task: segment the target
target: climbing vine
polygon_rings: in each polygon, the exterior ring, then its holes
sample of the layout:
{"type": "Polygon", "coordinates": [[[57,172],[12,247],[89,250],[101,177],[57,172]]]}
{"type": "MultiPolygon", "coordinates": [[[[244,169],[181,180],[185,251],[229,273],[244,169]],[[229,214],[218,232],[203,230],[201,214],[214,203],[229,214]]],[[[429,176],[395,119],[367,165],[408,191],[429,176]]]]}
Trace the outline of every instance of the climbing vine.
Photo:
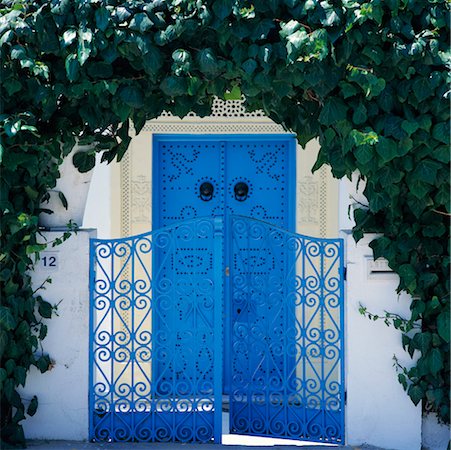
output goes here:
{"type": "Polygon", "coordinates": [[[31,365],[46,372],[51,361],[39,348],[47,329],[44,321],[52,316],[52,306],[32,289],[30,275],[36,254],[44,248],[38,241],[40,202],[59,177],[58,167],[77,139],[97,143],[96,150],[79,155],[73,162],[84,172],[93,168],[97,151],[105,162],[120,161],[129,146],[131,126],[139,133],[147,119],[158,117],[165,109],[181,117],[192,111],[203,117],[209,114],[214,96],[222,98],[228,92],[242,92],[249,110],[263,109],[270,118],[296,133],[301,145],[318,136],[322,147],[315,168],[327,163],[338,179],[356,173],[367,182],[364,193],[369,205],[355,209],[354,239],[359,240],[365,231],[383,233],[370,244],[376,257],[384,257],[400,277],[399,289],[412,294],[411,317],[401,318],[389,314],[384,320],[401,330],[403,347],[412,355],[419,350],[420,356],[412,368],[399,368],[398,378],[415,404],[423,400],[424,409],[437,412],[442,420],[449,421],[449,184],[449,116],[447,71],[451,60],[448,43],[449,10],[447,1],[377,0],[268,0],[264,1],[240,0],[0,0],[1,109],[0,113],[1,159],[1,283],[0,330],[1,433],[3,446],[24,444],[21,420],[37,411],[37,398],[25,405],[18,392],[31,365]]]}

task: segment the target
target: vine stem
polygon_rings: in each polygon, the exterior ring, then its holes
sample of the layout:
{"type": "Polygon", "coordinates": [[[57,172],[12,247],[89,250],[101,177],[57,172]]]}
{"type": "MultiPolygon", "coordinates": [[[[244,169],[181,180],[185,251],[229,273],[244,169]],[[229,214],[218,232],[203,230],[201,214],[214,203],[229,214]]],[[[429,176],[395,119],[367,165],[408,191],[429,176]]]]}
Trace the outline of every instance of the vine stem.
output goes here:
{"type": "Polygon", "coordinates": [[[448,213],[444,212],[434,209],[431,210],[436,213],[447,217],[451,217],[451,213],[448,213]]]}

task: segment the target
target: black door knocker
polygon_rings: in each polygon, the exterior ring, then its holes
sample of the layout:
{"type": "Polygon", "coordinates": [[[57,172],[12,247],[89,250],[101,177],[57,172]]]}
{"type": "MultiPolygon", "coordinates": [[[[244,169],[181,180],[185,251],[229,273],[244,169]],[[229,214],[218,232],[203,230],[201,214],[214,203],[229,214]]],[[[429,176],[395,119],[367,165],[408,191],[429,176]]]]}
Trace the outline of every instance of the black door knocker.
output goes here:
{"type": "Polygon", "coordinates": [[[234,189],[235,197],[236,200],[241,202],[246,200],[248,196],[249,189],[248,185],[244,182],[239,182],[235,185],[234,189]]]}
{"type": "Polygon", "coordinates": [[[205,201],[209,201],[213,198],[214,188],[211,182],[203,182],[200,186],[199,191],[200,189],[200,196],[201,200],[205,201]]]}

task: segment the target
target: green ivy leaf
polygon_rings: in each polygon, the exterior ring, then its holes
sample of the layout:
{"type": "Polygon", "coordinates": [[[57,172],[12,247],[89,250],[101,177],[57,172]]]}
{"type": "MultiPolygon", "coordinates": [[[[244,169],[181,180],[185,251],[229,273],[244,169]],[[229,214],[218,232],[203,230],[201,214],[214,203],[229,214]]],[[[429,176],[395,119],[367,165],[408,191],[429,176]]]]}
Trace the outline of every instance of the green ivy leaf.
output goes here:
{"type": "Polygon", "coordinates": [[[419,123],[405,120],[402,123],[401,127],[409,136],[419,129],[419,123]]]}
{"type": "Polygon", "coordinates": [[[427,357],[427,360],[429,368],[432,374],[432,375],[436,376],[438,373],[443,367],[443,358],[441,352],[438,348],[432,348],[427,357]]]}
{"type": "Polygon", "coordinates": [[[41,252],[42,251],[46,249],[47,245],[45,244],[36,244],[32,245],[27,245],[26,248],[26,254],[28,255],[41,252]]]}
{"type": "Polygon", "coordinates": [[[59,191],[58,194],[60,200],[63,206],[67,211],[68,208],[68,203],[66,198],[63,192],[59,191]]]}
{"type": "Polygon", "coordinates": [[[424,391],[423,390],[420,386],[416,385],[411,385],[408,390],[408,394],[412,400],[415,405],[418,405],[419,403],[422,399],[424,395],[424,391]]]}
{"type": "Polygon", "coordinates": [[[143,93],[139,87],[133,86],[126,86],[119,89],[118,94],[122,101],[126,104],[133,108],[141,108],[143,105],[143,93]]]}
{"type": "Polygon", "coordinates": [[[442,145],[444,146],[439,146],[438,148],[434,149],[433,153],[431,155],[434,159],[445,164],[449,164],[451,156],[450,153],[448,146],[442,145]]]}
{"type": "Polygon", "coordinates": [[[433,138],[447,145],[451,144],[450,143],[450,127],[449,122],[441,122],[434,126],[432,130],[432,134],[433,138]]]}
{"type": "Polygon", "coordinates": [[[407,385],[408,387],[407,380],[407,379],[405,375],[401,373],[399,374],[398,375],[398,380],[401,385],[402,385],[405,390],[407,390],[407,385]]]}
{"type": "Polygon", "coordinates": [[[73,159],[73,165],[82,173],[87,172],[93,169],[95,165],[95,156],[93,153],[89,152],[79,152],[74,154],[73,159]]]}
{"type": "Polygon", "coordinates": [[[41,316],[45,318],[51,318],[52,314],[52,306],[49,302],[42,300],[41,300],[39,304],[38,311],[41,316]]]}
{"type": "Polygon", "coordinates": [[[78,45],[77,56],[80,66],[83,66],[85,62],[86,62],[90,55],[92,50],[91,45],[93,37],[92,31],[89,29],[80,29],[78,32],[78,45]]]}
{"type": "Polygon", "coordinates": [[[132,14],[127,8],[123,6],[118,6],[120,7],[115,8],[114,13],[116,17],[117,21],[117,23],[122,24],[128,20],[131,16],[132,14]]]}
{"type": "Polygon", "coordinates": [[[14,378],[17,385],[20,385],[25,386],[26,374],[26,370],[24,367],[20,366],[16,366],[14,370],[14,378]]]}
{"type": "Polygon", "coordinates": [[[295,20],[291,20],[285,23],[282,22],[280,26],[281,29],[279,33],[282,38],[287,38],[291,35],[293,34],[301,28],[301,23],[295,20]]]}
{"type": "Polygon", "coordinates": [[[420,103],[421,102],[423,101],[427,98],[432,95],[433,95],[433,89],[431,89],[430,83],[428,79],[424,77],[420,77],[413,82],[413,88],[414,94],[420,103]]]}
{"type": "Polygon", "coordinates": [[[302,52],[302,51],[309,42],[309,35],[305,29],[301,29],[288,36],[286,46],[287,50],[288,60],[292,62],[296,61],[299,56],[302,52]]]}
{"type": "Polygon", "coordinates": [[[357,130],[352,130],[350,134],[350,136],[354,142],[356,146],[367,145],[374,145],[379,141],[379,137],[376,133],[372,131],[368,132],[361,132],[357,130]]]}
{"type": "Polygon", "coordinates": [[[243,70],[249,75],[252,75],[257,68],[258,66],[257,62],[253,59],[249,59],[245,61],[244,61],[242,65],[243,70]]]}
{"type": "Polygon", "coordinates": [[[430,333],[428,332],[420,332],[414,335],[412,342],[417,349],[420,350],[423,355],[425,355],[428,351],[431,345],[432,337],[430,333]]]}
{"type": "Polygon", "coordinates": [[[428,288],[433,286],[436,285],[439,280],[439,278],[437,274],[433,273],[424,273],[420,275],[420,282],[422,283],[423,287],[424,288],[428,288]]]}
{"type": "Polygon", "coordinates": [[[328,126],[338,121],[346,118],[348,108],[342,100],[338,98],[329,98],[325,103],[320,113],[319,118],[321,124],[328,126]]]}
{"type": "Polygon", "coordinates": [[[147,45],[146,47],[146,51],[142,57],[143,67],[146,72],[151,75],[156,75],[163,65],[163,60],[161,52],[157,48],[153,46],[147,45]]]}
{"type": "Polygon", "coordinates": [[[215,0],[212,7],[214,14],[221,20],[223,20],[232,13],[232,9],[234,2],[234,0],[215,0]]]}
{"type": "Polygon", "coordinates": [[[63,47],[67,47],[71,45],[77,38],[77,31],[74,29],[69,29],[64,32],[63,35],[62,39],[63,47]]]}
{"type": "Polygon", "coordinates": [[[77,80],[79,76],[80,65],[76,55],[75,54],[71,54],[66,57],[65,64],[66,73],[68,80],[72,82],[77,80]]]}
{"type": "Polygon", "coordinates": [[[419,199],[423,198],[428,194],[430,190],[430,186],[417,179],[413,177],[412,177],[408,180],[409,192],[411,193],[416,197],[419,199]]]}
{"type": "Polygon", "coordinates": [[[42,323],[39,332],[39,339],[42,340],[47,336],[47,333],[48,329],[47,325],[43,324],[42,323]]]}
{"type": "Polygon", "coordinates": [[[357,88],[353,84],[345,82],[340,82],[339,85],[341,89],[343,96],[344,100],[355,95],[359,92],[357,88]]]}
{"type": "Polygon", "coordinates": [[[43,373],[47,371],[49,367],[51,362],[49,356],[47,355],[41,355],[36,361],[36,367],[43,373]]]}
{"type": "Polygon", "coordinates": [[[365,166],[373,159],[374,155],[374,151],[371,146],[367,145],[361,145],[354,150],[354,155],[360,165],[365,166]]]}
{"type": "Polygon", "coordinates": [[[10,52],[11,58],[11,59],[16,60],[24,60],[28,59],[28,58],[25,47],[24,47],[20,45],[16,45],[11,48],[11,54],[10,52]]]}
{"type": "Polygon", "coordinates": [[[9,308],[5,306],[0,306],[0,325],[7,331],[14,329],[16,325],[16,322],[9,308]]]}
{"type": "Polygon", "coordinates": [[[186,92],[187,88],[187,83],[185,79],[180,77],[170,76],[171,77],[166,77],[163,81],[160,86],[163,92],[167,95],[173,97],[182,95],[186,92]]]}
{"type": "Polygon", "coordinates": [[[132,107],[126,104],[118,98],[116,96],[113,100],[112,105],[112,110],[117,116],[120,120],[122,122],[123,122],[129,118],[132,112],[132,107]]]}
{"type": "Polygon", "coordinates": [[[138,31],[144,34],[152,28],[153,24],[152,22],[147,15],[148,14],[142,13],[137,13],[139,14],[135,14],[131,21],[130,20],[129,28],[135,31],[138,31]]]}
{"type": "Polygon", "coordinates": [[[407,204],[415,216],[415,217],[419,218],[423,213],[432,203],[431,199],[429,197],[421,198],[417,198],[410,194],[410,193],[406,195],[407,199],[407,204]]]}
{"type": "Polygon", "coordinates": [[[398,269],[398,273],[402,280],[405,284],[407,289],[412,293],[415,289],[417,284],[416,281],[416,273],[413,267],[409,264],[402,264],[398,269]]]}
{"type": "Polygon", "coordinates": [[[425,159],[420,161],[415,169],[414,174],[417,178],[428,184],[434,185],[437,176],[437,172],[442,166],[437,162],[429,159],[425,159]]]}
{"type": "Polygon", "coordinates": [[[96,25],[99,30],[104,31],[107,29],[109,21],[110,15],[110,14],[107,8],[102,6],[98,9],[97,9],[95,13],[95,17],[96,25]]]}
{"type": "Polygon", "coordinates": [[[226,92],[224,95],[224,99],[227,100],[241,100],[242,95],[240,87],[235,85],[231,90],[226,92]]]}
{"type": "Polygon", "coordinates": [[[354,123],[358,125],[361,124],[365,123],[367,119],[367,111],[363,103],[360,103],[356,109],[354,111],[352,119],[354,123]]]}
{"type": "Polygon", "coordinates": [[[199,66],[200,70],[207,75],[216,75],[220,70],[218,62],[214,53],[211,49],[207,48],[200,51],[197,55],[197,59],[199,66]]]}
{"type": "Polygon", "coordinates": [[[27,414],[30,416],[34,416],[37,410],[38,406],[38,400],[36,396],[33,396],[32,400],[31,400],[29,405],[27,409],[27,414]]]}
{"type": "Polygon", "coordinates": [[[445,307],[442,312],[438,315],[437,320],[437,331],[439,335],[446,343],[450,343],[450,311],[448,307],[445,307]]]}
{"type": "Polygon", "coordinates": [[[396,142],[391,139],[387,138],[381,136],[376,146],[376,150],[379,155],[384,163],[386,163],[392,160],[398,156],[398,151],[396,142]]]}
{"type": "Polygon", "coordinates": [[[391,200],[389,196],[386,192],[382,192],[380,193],[376,193],[371,196],[372,197],[368,199],[369,201],[369,209],[373,212],[377,212],[382,210],[388,207],[389,205],[391,200]]]}

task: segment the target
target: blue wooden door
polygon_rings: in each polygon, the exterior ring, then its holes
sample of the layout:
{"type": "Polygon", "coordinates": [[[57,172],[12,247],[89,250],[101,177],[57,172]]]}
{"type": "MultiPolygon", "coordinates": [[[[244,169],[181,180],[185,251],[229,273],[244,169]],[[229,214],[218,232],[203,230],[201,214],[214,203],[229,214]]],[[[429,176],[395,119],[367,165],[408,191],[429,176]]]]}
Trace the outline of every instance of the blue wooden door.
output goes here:
{"type": "Polygon", "coordinates": [[[154,230],[186,219],[204,216],[220,216],[230,214],[244,215],[265,221],[294,232],[295,216],[294,204],[295,172],[295,137],[290,135],[229,135],[225,136],[209,135],[156,135],[154,139],[153,224],[154,230]],[[214,188],[211,195],[201,193],[201,187],[208,183],[214,188]]]}
{"type": "MultiPolygon", "coordinates": [[[[231,386],[232,372],[241,370],[233,358],[230,344],[232,330],[250,319],[259,321],[259,316],[265,316],[267,312],[251,302],[232,298],[229,283],[230,264],[239,264],[243,249],[232,245],[228,218],[233,214],[247,216],[269,222],[284,229],[293,231],[295,220],[295,138],[289,135],[229,135],[225,136],[211,135],[202,136],[190,135],[157,135],[154,139],[153,226],[156,229],[191,218],[207,216],[225,216],[223,263],[225,274],[224,323],[224,393],[229,394],[231,386]]],[[[261,276],[268,276],[275,267],[275,261],[264,261],[258,248],[253,243],[246,251],[248,263],[260,268],[261,276]]],[[[191,261],[192,249],[186,248],[185,255],[175,255],[178,265],[194,272],[193,268],[189,269],[187,265],[206,263],[202,257],[197,261],[191,261]]],[[[186,324],[183,314],[173,313],[174,334],[186,324]]],[[[243,242],[244,247],[250,243],[243,242]]],[[[279,259],[284,257],[279,253],[279,259]]]]}

